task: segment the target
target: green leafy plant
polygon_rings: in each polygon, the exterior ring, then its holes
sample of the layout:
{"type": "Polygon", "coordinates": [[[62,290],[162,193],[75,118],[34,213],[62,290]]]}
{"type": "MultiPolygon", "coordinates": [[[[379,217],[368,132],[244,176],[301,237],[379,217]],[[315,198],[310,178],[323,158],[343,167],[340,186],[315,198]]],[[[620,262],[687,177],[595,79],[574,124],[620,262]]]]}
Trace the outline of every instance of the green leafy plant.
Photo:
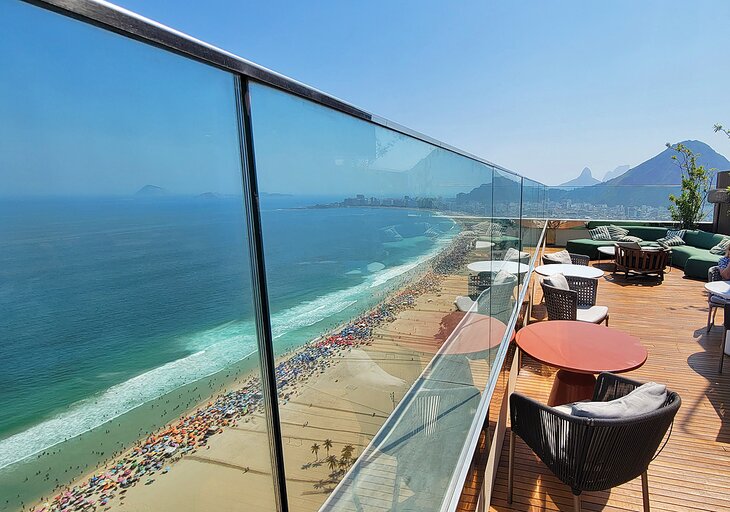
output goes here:
{"type": "Polygon", "coordinates": [[[672,203],[669,207],[670,214],[673,220],[681,223],[681,227],[685,229],[694,229],[700,221],[704,220],[705,214],[704,209],[710,185],[710,172],[702,165],[697,165],[697,158],[700,154],[695,154],[691,149],[680,143],[674,145],[667,143],[666,147],[678,153],[671,157],[677,164],[681,171],[681,191],[679,195],[670,194],[669,199],[672,203]]]}
{"type": "Polygon", "coordinates": [[[714,125],[714,130],[717,134],[717,132],[721,132],[725,134],[730,138],[730,129],[725,129],[722,125],[718,124],[714,125]]]}

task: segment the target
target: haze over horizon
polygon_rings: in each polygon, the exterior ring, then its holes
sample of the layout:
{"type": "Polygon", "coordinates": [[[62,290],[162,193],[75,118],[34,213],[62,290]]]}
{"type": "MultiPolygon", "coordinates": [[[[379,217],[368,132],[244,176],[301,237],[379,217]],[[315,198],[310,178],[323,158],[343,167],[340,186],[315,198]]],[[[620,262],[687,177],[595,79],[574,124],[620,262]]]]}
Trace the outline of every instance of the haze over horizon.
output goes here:
{"type": "Polygon", "coordinates": [[[625,162],[635,166],[662,151],[666,142],[700,139],[722,154],[730,157],[730,139],[712,131],[714,123],[730,124],[730,106],[726,85],[730,80],[730,68],[725,66],[730,2],[707,0],[691,3],[668,1],[586,3],[573,0],[554,3],[531,1],[513,3],[466,1],[457,5],[438,2],[373,2],[358,4],[329,1],[312,6],[294,2],[242,3],[228,0],[183,4],[170,0],[117,0],[120,5],[341,98],[363,108],[552,186],[573,178],[586,166],[600,176],[625,162]]]}

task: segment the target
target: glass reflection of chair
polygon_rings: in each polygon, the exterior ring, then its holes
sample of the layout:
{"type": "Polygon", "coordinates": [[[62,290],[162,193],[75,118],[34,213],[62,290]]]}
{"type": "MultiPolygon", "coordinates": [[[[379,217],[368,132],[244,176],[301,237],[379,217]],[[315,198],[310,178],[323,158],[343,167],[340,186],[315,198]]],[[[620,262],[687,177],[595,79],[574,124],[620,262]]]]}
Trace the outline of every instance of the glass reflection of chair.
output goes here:
{"type": "Polygon", "coordinates": [[[517,277],[506,272],[482,272],[477,274],[469,276],[469,296],[460,296],[456,298],[455,303],[458,309],[463,312],[473,311],[496,318],[505,323],[509,319],[509,315],[513,308],[514,302],[514,291],[518,282],[517,277]]]}

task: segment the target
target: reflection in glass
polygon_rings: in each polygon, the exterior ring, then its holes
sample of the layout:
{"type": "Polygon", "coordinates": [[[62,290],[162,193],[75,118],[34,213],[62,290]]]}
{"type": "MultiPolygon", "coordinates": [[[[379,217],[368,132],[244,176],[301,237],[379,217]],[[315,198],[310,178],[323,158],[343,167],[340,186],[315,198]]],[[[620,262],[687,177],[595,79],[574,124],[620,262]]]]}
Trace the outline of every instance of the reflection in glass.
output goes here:
{"type": "Polygon", "coordinates": [[[21,2],[1,2],[0,60],[4,67],[0,85],[0,247],[0,411],[0,510],[28,510],[32,503],[47,503],[52,510],[107,507],[129,510],[273,510],[273,490],[265,424],[261,416],[256,337],[253,325],[234,80],[231,75],[21,2]]]}
{"type": "Polygon", "coordinates": [[[490,377],[491,366],[515,305],[519,274],[527,271],[519,240],[520,180],[506,174],[499,177],[517,190],[509,190],[503,219],[493,220],[493,168],[393,131],[358,120],[264,86],[251,85],[252,122],[259,187],[262,200],[262,223],[275,350],[282,365],[278,376],[289,505],[296,510],[337,509],[437,509],[448,494],[467,438],[473,432],[475,411],[490,377]]]}

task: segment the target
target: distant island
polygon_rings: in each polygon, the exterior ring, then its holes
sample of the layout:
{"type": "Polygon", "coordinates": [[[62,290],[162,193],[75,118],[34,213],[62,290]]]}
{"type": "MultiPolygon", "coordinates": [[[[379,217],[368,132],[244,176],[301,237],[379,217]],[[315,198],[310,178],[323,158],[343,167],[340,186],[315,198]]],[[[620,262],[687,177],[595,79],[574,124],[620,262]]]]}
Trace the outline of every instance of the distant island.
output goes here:
{"type": "Polygon", "coordinates": [[[156,197],[168,195],[168,191],[161,187],[153,185],[148,184],[138,190],[135,194],[136,197],[156,197]]]}

